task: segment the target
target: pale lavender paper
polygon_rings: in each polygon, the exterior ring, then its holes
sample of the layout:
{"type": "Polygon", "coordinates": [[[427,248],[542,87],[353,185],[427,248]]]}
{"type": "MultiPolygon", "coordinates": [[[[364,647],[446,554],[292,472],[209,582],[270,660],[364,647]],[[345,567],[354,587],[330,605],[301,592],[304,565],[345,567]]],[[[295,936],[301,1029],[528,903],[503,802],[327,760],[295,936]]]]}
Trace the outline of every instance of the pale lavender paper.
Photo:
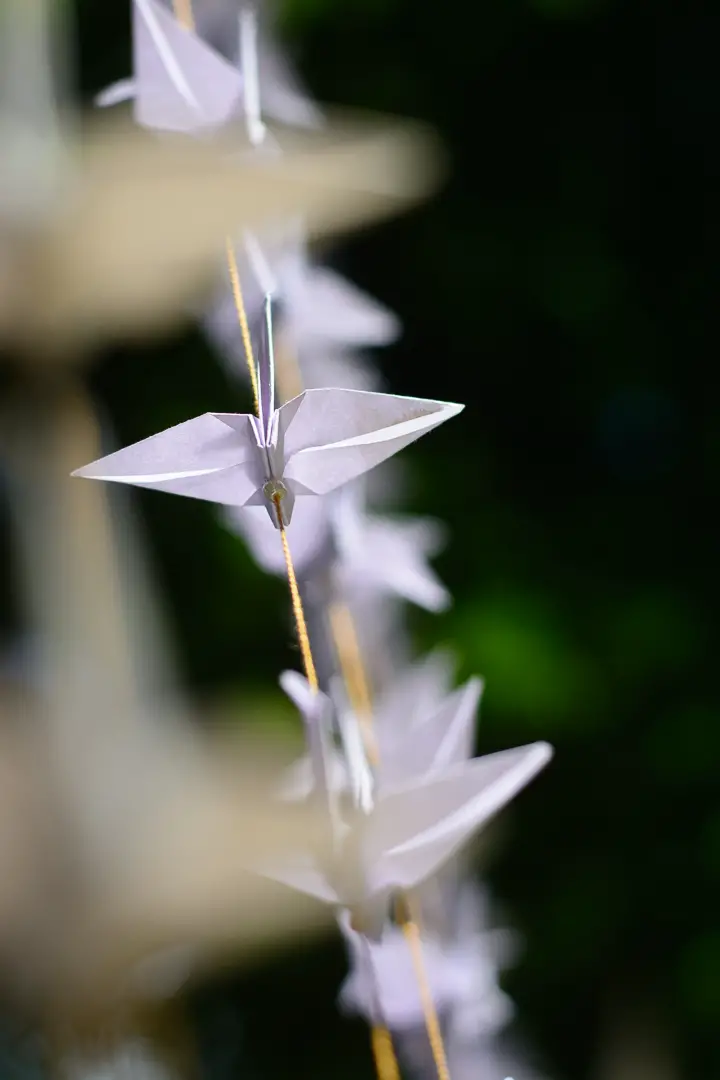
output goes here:
{"type": "MultiPolygon", "coordinates": [[[[298,225],[289,229],[284,243],[274,236],[266,240],[247,233],[237,244],[236,252],[246,311],[251,322],[257,318],[264,293],[269,291],[279,307],[278,324],[298,365],[304,388],[335,386],[363,389],[375,389],[378,377],[362,357],[354,356],[350,349],[387,344],[399,334],[399,323],[388,310],[330,269],[310,264],[298,225]]],[[[232,290],[224,286],[205,318],[206,331],[239,375],[246,375],[244,349],[232,290]]]]}
{"type": "Polygon", "coordinates": [[[373,590],[383,593],[392,593],[436,613],[445,609],[451,604],[451,596],[426,561],[440,550],[444,542],[444,529],[433,519],[377,515],[368,513],[363,508],[359,486],[355,485],[339,493],[332,506],[332,517],[337,555],[336,572],[339,589],[352,602],[353,595],[373,590]]]}
{"type": "Polygon", "coordinates": [[[393,891],[412,889],[441,869],[472,836],[478,831],[543,768],[553,754],[547,743],[537,743],[483,757],[420,781],[378,793],[372,811],[355,817],[348,827],[352,846],[329,874],[315,864],[311,856],[300,854],[280,864],[254,864],[255,871],[328,903],[361,913],[369,937],[381,933],[385,920],[387,903],[393,891]]]}
{"type": "MultiPolygon", "coordinates": [[[[302,577],[324,561],[324,557],[330,558],[332,553],[332,540],[327,505],[327,498],[304,498],[297,501],[293,509],[291,521],[287,531],[296,573],[302,577]]],[[[287,573],[283,550],[277,543],[274,523],[269,517],[265,508],[259,506],[227,507],[223,513],[223,520],[228,529],[243,539],[256,562],[265,572],[283,576],[287,573]]]]}
{"type": "Polygon", "coordinates": [[[475,677],[452,694],[437,708],[418,721],[408,723],[404,714],[396,716],[393,724],[384,720],[376,726],[379,750],[378,783],[386,788],[417,778],[422,778],[463,763],[472,757],[475,734],[476,715],[483,688],[483,681],[475,677]]]}
{"type": "Polygon", "coordinates": [[[133,44],[134,78],[112,86],[96,100],[99,105],[111,105],[126,97],[134,98],[135,119],[141,126],[155,130],[189,133],[222,126],[238,115],[241,108],[243,80],[240,71],[191,31],[182,27],[169,10],[156,0],[133,0],[133,44]]]}
{"type": "Polygon", "coordinates": [[[325,495],[374,467],[463,409],[458,404],[349,390],[307,390],[272,414],[268,440],[257,418],[248,414],[206,413],[76,470],[74,476],[126,483],[232,506],[266,505],[274,521],[274,510],[264,490],[269,481],[283,484],[287,490],[281,506],[286,525],[290,523],[295,496],[325,495]]]}
{"type": "MultiPolygon", "coordinates": [[[[388,927],[379,942],[368,942],[365,946],[360,936],[351,929],[347,915],[343,915],[339,921],[348,950],[351,970],[340,991],[340,1004],[346,1011],[358,1014],[372,1021],[372,1000],[373,988],[368,985],[367,970],[361,962],[361,953],[365,947],[371,957],[381,1012],[386,1025],[392,1030],[401,1030],[423,1022],[424,1010],[412,953],[407,940],[401,930],[395,927],[388,927]]],[[[461,957],[446,951],[440,942],[424,935],[422,941],[423,964],[435,1008],[442,1013],[458,999],[472,992],[471,976],[461,957]]]]}
{"type": "MultiPolygon", "coordinates": [[[[375,780],[378,791],[428,776],[468,760],[472,755],[474,742],[476,713],[483,687],[482,680],[472,679],[438,705],[427,704],[419,715],[407,710],[401,697],[396,698],[398,705],[397,711],[382,705],[373,723],[378,743],[379,761],[375,768],[375,780]]],[[[314,772],[310,759],[306,757],[299,760],[291,770],[284,788],[285,797],[300,800],[308,797],[313,790],[314,772]]],[[[340,680],[334,679],[331,688],[336,715],[350,725],[357,725],[340,680]]],[[[332,782],[334,790],[347,792],[350,788],[350,776],[341,754],[336,751],[332,763],[332,782]]]]}
{"type": "MultiPolygon", "coordinates": [[[[309,97],[285,56],[276,47],[260,17],[256,41],[260,104],[264,114],[291,126],[312,128],[322,125],[322,112],[309,97]]],[[[193,8],[197,32],[224,56],[237,66],[241,66],[241,30],[239,26],[239,4],[223,0],[193,0],[193,8]]]]}
{"type": "Polygon", "coordinates": [[[291,341],[298,349],[330,343],[350,347],[361,347],[386,345],[398,336],[400,329],[398,320],[387,308],[329,268],[311,264],[302,243],[287,248],[274,270],[278,283],[278,294],[284,305],[284,325],[291,341]]]}

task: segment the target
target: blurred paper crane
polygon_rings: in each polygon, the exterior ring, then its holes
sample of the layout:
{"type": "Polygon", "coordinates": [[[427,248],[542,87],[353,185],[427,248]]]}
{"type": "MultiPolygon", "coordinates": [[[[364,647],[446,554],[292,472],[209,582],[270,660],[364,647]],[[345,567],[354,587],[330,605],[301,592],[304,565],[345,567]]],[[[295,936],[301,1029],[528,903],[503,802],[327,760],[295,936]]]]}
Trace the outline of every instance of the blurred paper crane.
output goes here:
{"type": "MultiPolygon", "coordinates": [[[[249,12],[231,11],[216,4],[193,4],[193,10],[198,33],[182,25],[168,6],[155,0],[132,0],[134,77],[114,84],[98,95],[97,104],[108,107],[126,100],[133,100],[136,121],[145,127],[166,130],[187,131],[218,126],[236,118],[246,108],[249,84],[243,37],[253,32],[254,18],[250,27],[245,26],[249,12]],[[229,49],[215,50],[220,40],[230,45],[229,49]]],[[[322,116],[316,106],[304,96],[293,75],[263,33],[252,44],[257,53],[258,90],[265,115],[293,126],[317,126],[322,116]]]]}
{"type": "Polygon", "coordinates": [[[0,122],[4,137],[0,182],[0,341],[35,355],[72,357],[107,338],[136,336],[161,331],[182,318],[194,296],[211,285],[226,238],[249,226],[260,227],[301,214],[309,236],[322,236],[378,219],[426,193],[433,182],[435,155],[425,129],[396,121],[335,119],[319,132],[277,131],[266,152],[248,153],[252,145],[241,126],[216,140],[156,139],[121,120],[90,123],[82,136],[56,118],[57,104],[48,77],[49,33],[41,0],[28,0],[28,9],[15,0],[3,8],[3,55],[11,58],[16,48],[28,61],[24,69],[5,62],[0,90],[0,122]],[[41,163],[44,183],[37,187],[41,163]]]}
{"type": "Polygon", "coordinates": [[[247,69],[247,54],[252,50],[256,51],[255,65],[258,76],[258,94],[262,113],[292,126],[311,127],[321,124],[323,119],[321,110],[309,96],[285,55],[273,42],[273,29],[269,24],[267,5],[227,0],[193,0],[192,8],[196,31],[201,37],[243,70],[247,69]]]}
{"type": "Polygon", "coordinates": [[[12,477],[12,506],[32,617],[42,645],[38,685],[14,711],[21,723],[3,723],[0,764],[6,774],[0,832],[0,975],[29,1006],[95,1012],[137,992],[138,964],[167,950],[189,946],[202,963],[227,950],[243,953],[323,921],[322,907],[298,903],[245,868],[258,858],[288,856],[307,845],[322,852],[326,820],[311,807],[306,815],[269,801],[284,761],[253,743],[238,755],[201,737],[178,702],[164,707],[142,699],[128,646],[128,635],[143,631],[128,615],[136,605],[128,582],[120,591],[100,488],[74,483],[68,472],[95,436],[82,398],[73,391],[55,389],[40,400],[18,401],[3,419],[2,449],[12,477]]]}
{"type": "Polygon", "coordinates": [[[243,139],[157,141],[120,121],[90,124],[84,140],[67,140],[69,190],[39,229],[15,228],[11,218],[2,234],[4,272],[0,297],[0,339],[27,350],[52,354],[73,352],[114,336],[130,337],[163,330],[184,315],[193,296],[211,285],[226,237],[242,229],[301,213],[311,235],[322,235],[350,228],[392,212],[428,189],[430,150],[425,134],[401,124],[334,125],[312,135],[293,134],[281,139],[283,156],[242,155],[243,139]]]}

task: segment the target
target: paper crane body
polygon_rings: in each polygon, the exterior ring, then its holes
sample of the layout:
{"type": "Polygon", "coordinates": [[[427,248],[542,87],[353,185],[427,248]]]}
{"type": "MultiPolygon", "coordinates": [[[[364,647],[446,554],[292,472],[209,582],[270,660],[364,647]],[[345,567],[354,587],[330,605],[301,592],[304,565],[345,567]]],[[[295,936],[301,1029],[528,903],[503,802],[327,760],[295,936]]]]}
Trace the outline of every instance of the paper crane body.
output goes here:
{"type": "Polygon", "coordinates": [[[371,591],[399,596],[431,611],[440,611],[448,607],[451,601],[450,595],[428,563],[428,558],[437,553],[443,545],[444,531],[434,519],[370,514],[364,510],[362,484],[343,490],[333,501],[330,513],[337,556],[335,571],[337,584],[341,592],[351,600],[354,595],[371,591]]]}
{"type": "Polygon", "coordinates": [[[437,708],[418,721],[403,725],[401,717],[394,717],[394,723],[389,723],[387,716],[379,716],[376,729],[379,752],[378,782],[386,787],[432,775],[465,762],[472,757],[475,732],[475,719],[483,688],[483,681],[474,677],[452,694],[437,708]]]}
{"type": "Polygon", "coordinates": [[[263,17],[264,12],[244,5],[238,10],[238,5],[224,0],[204,0],[194,3],[193,10],[197,33],[221,53],[237,64],[245,76],[249,51],[254,52],[253,65],[257,72],[259,104],[263,113],[289,125],[301,127],[314,127],[322,123],[322,112],[308,95],[284,54],[275,44],[263,17]],[[238,35],[238,14],[240,15],[240,34],[238,35]]]}
{"type": "MultiPolygon", "coordinates": [[[[382,701],[376,712],[374,726],[380,760],[375,770],[375,785],[378,791],[408,782],[420,780],[466,761],[472,756],[475,728],[475,718],[483,687],[482,680],[474,678],[434,707],[430,707],[417,718],[387,706],[393,704],[392,698],[384,707],[382,701]]],[[[309,797],[314,788],[316,771],[309,754],[289,769],[282,791],[285,798],[299,800],[309,797]]],[[[338,750],[331,750],[327,757],[325,779],[334,792],[348,791],[350,787],[350,772],[338,750]]],[[[346,713],[350,712],[347,702],[340,700],[339,705],[346,713]]],[[[299,681],[303,677],[286,672],[283,679],[291,675],[299,681]]],[[[311,700],[306,682],[303,694],[311,700]]],[[[357,723],[350,714],[349,723],[357,723]]],[[[336,697],[342,696],[336,689],[336,697]]]]}
{"type": "MultiPolygon", "coordinates": [[[[350,352],[351,348],[385,345],[398,336],[400,324],[390,311],[330,269],[311,264],[305,250],[305,239],[298,224],[292,222],[278,235],[258,237],[246,231],[236,250],[245,306],[250,321],[254,322],[260,313],[265,295],[270,294],[280,307],[280,331],[305,388],[336,386],[363,389],[375,389],[378,376],[350,352]]],[[[244,352],[232,290],[224,288],[204,319],[208,333],[227,357],[236,373],[247,374],[244,352]]]]}
{"type": "MultiPolygon", "coordinates": [[[[312,574],[315,567],[323,565],[332,555],[332,543],[327,508],[327,500],[322,498],[309,498],[298,501],[293,509],[292,520],[288,533],[295,569],[301,577],[312,574]]],[[[242,537],[256,562],[267,573],[284,576],[287,570],[282,549],[275,541],[272,522],[263,508],[248,506],[244,507],[228,507],[223,514],[223,520],[231,532],[242,537]]]]}
{"type": "MultiPolygon", "coordinates": [[[[252,234],[245,242],[247,261],[256,288],[247,288],[249,311],[258,310],[269,285],[274,299],[282,303],[282,323],[293,347],[300,350],[331,344],[348,347],[367,347],[385,345],[398,337],[399,322],[387,308],[329,268],[312,264],[307,255],[303,236],[295,229],[295,235],[287,242],[269,249],[252,234]]],[[[224,309],[230,322],[237,326],[237,320],[227,304],[224,309]]]]}
{"type": "Polygon", "coordinates": [[[97,102],[100,106],[111,105],[133,97],[135,119],[141,126],[153,129],[187,133],[223,125],[239,113],[242,102],[243,81],[241,72],[191,31],[183,27],[168,8],[155,0],[133,0],[133,52],[134,78],[113,85],[98,97],[97,102]]]}
{"type": "Polygon", "coordinates": [[[462,992],[454,999],[449,1016],[449,1031],[464,1042],[487,1038],[497,1033],[513,1016],[512,1000],[499,988],[499,973],[516,959],[519,944],[517,936],[507,929],[490,927],[487,899],[474,883],[464,882],[460,888],[453,914],[454,940],[446,947],[451,953],[461,956],[467,972],[467,981],[462,992]]]}
{"type": "MultiPolygon", "coordinates": [[[[553,752],[548,744],[537,743],[479,758],[423,779],[372,793],[372,808],[358,808],[345,820],[338,858],[330,866],[316,863],[310,853],[281,863],[253,865],[259,872],[290,887],[353,913],[353,926],[368,937],[380,939],[392,893],[413,889],[441,869],[457,851],[533,778],[549,760],[553,752]]],[[[347,761],[352,783],[358,780],[353,775],[353,762],[347,761]]]]}
{"type": "MultiPolygon", "coordinates": [[[[396,517],[366,513],[361,507],[362,496],[357,493],[358,484],[351,484],[327,499],[306,502],[302,514],[297,510],[293,525],[293,552],[297,568],[304,572],[321,557],[332,567],[332,576],[326,579],[332,596],[341,595],[352,606],[355,601],[373,595],[399,596],[431,611],[441,611],[449,606],[449,594],[426,560],[439,549],[442,531],[435,520],[410,516],[396,517]]],[[[282,554],[270,540],[269,533],[272,528],[265,515],[234,510],[227,513],[226,520],[229,528],[243,537],[256,561],[268,572],[281,575],[286,572],[282,554]]]]}
{"type": "MultiPolygon", "coordinates": [[[[380,942],[367,942],[351,929],[348,917],[342,917],[339,922],[348,949],[351,971],[340,990],[340,1004],[349,1012],[359,1014],[373,1022],[376,996],[383,1022],[392,1030],[400,1030],[422,1024],[424,1017],[423,1003],[411,951],[401,929],[389,926],[380,942]],[[372,985],[365,957],[372,963],[372,985]]],[[[459,999],[466,997],[472,992],[472,977],[461,955],[447,949],[436,939],[423,937],[423,962],[435,1009],[442,1014],[459,999]]]]}
{"type": "Polygon", "coordinates": [[[265,505],[277,526],[289,525],[296,496],[325,495],[377,465],[463,409],[462,405],[359,391],[332,389],[306,391],[276,410],[274,406],[274,368],[272,352],[271,306],[268,300],[258,366],[259,417],[246,414],[208,413],[119,451],[73,472],[75,476],[121,482],[234,506],[265,505]]]}
{"type": "MultiPolygon", "coordinates": [[[[135,120],[148,129],[188,133],[220,127],[239,117],[244,108],[247,87],[241,66],[228,60],[193,31],[182,26],[166,5],[155,0],[133,0],[133,55],[134,77],[114,84],[98,96],[97,105],[110,106],[129,99],[134,100],[135,120]]],[[[283,122],[314,126],[319,123],[321,112],[302,98],[292,79],[270,47],[263,43],[259,66],[263,111],[269,116],[283,122]]]]}

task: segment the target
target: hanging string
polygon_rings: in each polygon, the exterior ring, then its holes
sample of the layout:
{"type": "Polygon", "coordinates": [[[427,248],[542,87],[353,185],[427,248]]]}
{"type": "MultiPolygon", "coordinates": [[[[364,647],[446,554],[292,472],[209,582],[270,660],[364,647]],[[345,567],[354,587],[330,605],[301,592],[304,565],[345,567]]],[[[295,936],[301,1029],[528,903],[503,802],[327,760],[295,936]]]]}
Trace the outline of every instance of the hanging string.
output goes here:
{"type": "MultiPolygon", "coordinates": [[[[273,498],[278,519],[296,630],[306,677],[313,692],[318,692],[319,686],[303,606],[281,508],[281,496],[276,494],[273,498]]],[[[226,250],[228,267],[233,296],[241,332],[242,340],[253,392],[255,414],[260,415],[258,378],[235,250],[232,240],[229,236],[226,240],[226,250]]],[[[194,19],[192,9],[192,0],[173,0],[173,11],[179,22],[188,29],[194,29],[194,19]]]]}
{"type": "Polygon", "coordinates": [[[348,606],[340,602],[334,602],[328,608],[328,619],[335,648],[351,706],[360,726],[369,763],[375,767],[379,765],[379,752],[373,726],[373,713],[371,692],[363,660],[353,616],[348,606]]]}
{"type": "Polygon", "coordinates": [[[433,999],[424,959],[419,922],[416,914],[412,909],[409,894],[403,894],[398,903],[398,920],[410,950],[416,978],[420,992],[426,1029],[437,1073],[438,1080],[451,1080],[443,1038],[438,1015],[433,999]]]}
{"type": "MultiPolygon", "coordinates": [[[[353,709],[361,728],[369,762],[377,767],[380,755],[374,730],[371,694],[352,614],[345,604],[331,605],[328,615],[344,679],[353,709]]],[[[403,895],[398,904],[399,915],[398,920],[409,946],[423,1010],[424,1019],[438,1080],[450,1080],[449,1068],[437,1011],[435,1007],[424,961],[419,922],[410,916],[410,901],[408,895],[403,895]]]]}
{"type": "Polygon", "coordinates": [[[377,975],[374,965],[369,941],[362,935],[362,930],[356,930],[360,934],[361,948],[359,963],[365,962],[371,1005],[372,1022],[370,1026],[371,1044],[376,1071],[379,1080],[399,1080],[400,1074],[397,1058],[395,1054],[391,1034],[384,1021],[377,975]]]}
{"type": "MultiPolygon", "coordinates": [[[[352,614],[346,604],[331,604],[328,615],[350,701],[361,728],[369,762],[377,767],[379,763],[379,750],[374,730],[371,694],[352,614]]],[[[410,949],[415,975],[420,993],[425,1025],[437,1074],[438,1080],[450,1080],[447,1058],[438,1016],[433,999],[425,965],[418,919],[411,916],[409,898],[405,893],[398,903],[398,920],[410,949]]]]}
{"type": "MultiPolygon", "coordinates": [[[[354,711],[359,720],[370,762],[377,765],[379,755],[372,725],[372,700],[352,615],[346,604],[332,604],[328,614],[342,672],[354,711]]],[[[302,601],[281,508],[281,497],[278,493],[273,498],[278,519],[296,630],[307,681],[314,693],[319,687],[302,601]]],[[[407,920],[402,925],[411,946],[425,1014],[425,1019],[439,1080],[450,1080],[439,1023],[426,975],[417,923],[407,920]]],[[[255,413],[259,415],[258,380],[234,244],[229,236],[226,241],[228,271],[253,393],[255,413]]],[[[373,1024],[371,1028],[371,1044],[378,1080],[400,1080],[400,1072],[390,1032],[385,1026],[373,1024]]],[[[303,385],[299,363],[292,350],[283,341],[280,394],[286,401],[301,392],[303,385]]],[[[175,17],[188,30],[195,30],[191,0],[172,0],[175,17]]]]}
{"type": "Polygon", "coordinates": [[[286,567],[288,581],[296,627],[297,636],[300,647],[306,678],[313,692],[318,692],[319,685],[310,642],[304,611],[285,527],[283,521],[280,495],[275,495],[273,499],[280,524],[280,533],[286,567]]]}
{"type": "Polygon", "coordinates": [[[254,360],[248,321],[240,279],[239,271],[234,244],[228,236],[226,243],[227,262],[233,298],[240,328],[242,341],[251,382],[254,402],[254,412],[259,415],[259,396],[257,372],[254,360]]]}
{"type": "Polygon", "coordinates": [[[371,1025],[371,1043],[374,1061],[379,1080],[400,1080],[400,1074],[398,1062],[394,1050],[390,1032],[385,1026],[371,1025]]]}

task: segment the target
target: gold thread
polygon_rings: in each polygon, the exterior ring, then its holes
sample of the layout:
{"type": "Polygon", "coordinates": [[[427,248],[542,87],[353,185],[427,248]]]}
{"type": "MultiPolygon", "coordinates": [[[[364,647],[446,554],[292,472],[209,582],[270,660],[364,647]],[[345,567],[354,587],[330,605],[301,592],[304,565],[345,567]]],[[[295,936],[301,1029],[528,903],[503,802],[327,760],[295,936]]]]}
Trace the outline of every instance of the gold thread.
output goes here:
{"type": "Polygon", "coordinates": [[[319,688],[304,611],[285,527],[283,521],[280,496],[276,495],[273,499],[280,525],[280,533],[287,573],[288,584],[290,592],[297,635],[302,657],[306,677],[313,692],[318,692],[319,688]]]}
{"type": "MultiPolygon", "coordinates": [[[[360,725],[370,763],[377,767],[379,763],[379,750],[374,730],[371,694],[352,614],[347,605],[336,603],[330,606],[328,616],[343,676],[353,709],[360,725]]],[[[398,920],[410,948],[413,965],[422,1003],[424,1019],[438,1080],[451,1080],[442,1033],[427,976],[418,921],[410,916],[410,898],[404,893],[398,904],[398,920]]],[[[378,1075],[382,1078],[378,1064],[378,1075]]],[[[390,1052],[394,1054],[390,1042],[390,1052]]]]}
{"type": "Polygon", "coordinates": [[[328,609],[328,618],[339,663],[352,708],[360,726],[369,762],[374,766],[379,765],[379,752],[373,728],[373,713],[371,692],[351,611],[345,603],[333,602],[328,609]]]}
{"type": "Polygon", "coordinates": [[[390,1032],[385,1026],[373,1025],[371,1029],[371,1044],[376,1070],[379,1080],[400,1080],[400,1072],[393,1046],[390,1032]]]}
{"type": "Polygon", "coordinates": [[[417,916],[411,910],[410,896],[404,894],[398,906],[399,921],[404,935],[409,946],[416,978],[420,992],[425,1024],[436,1069],[438,1080],[451,1080],[444,1043],[439,1020],[428,979],[423,953],[421,937],[417,916]]]}
{"type": "Polygon", "coordinates": [[[259,396],[257,372],[253,354],[251,339],[240,279],[238,264],[232,240],[228,236],[226,243],[227,262],[233,297],[234,302],[240,328],[242,341],[251,382],[254,401],[255,414],[259,415],[259,396]]]}

